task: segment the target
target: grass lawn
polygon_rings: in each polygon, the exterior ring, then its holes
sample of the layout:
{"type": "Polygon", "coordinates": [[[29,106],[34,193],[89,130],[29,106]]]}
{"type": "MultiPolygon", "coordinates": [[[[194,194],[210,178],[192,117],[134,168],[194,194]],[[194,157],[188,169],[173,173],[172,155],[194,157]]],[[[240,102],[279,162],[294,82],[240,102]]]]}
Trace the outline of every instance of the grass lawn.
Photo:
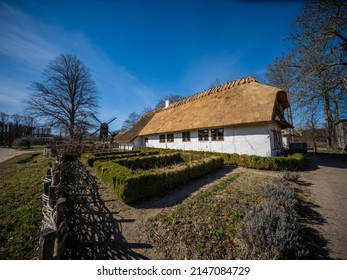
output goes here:
{"type": "Polygon", "coordinates": [[[43,192],[42,180],[46,173],[48,166],[48,160],[44,159],[42,152],[37,152],[30,154],[24,154],[0,163],[0,259],[32,259],[37,257],[37,250],[40,231],[41,214],[42,206],[40,197],[43,192]]]}
{"type": "Polygon", "coordinates": [[[240,173],[225,178],[218,183],[190,199],[170,210],[167,210],[160,214],[151,221],[150,231],[150,235],[154,237],[155,246],[160,250],[166,253],[165,259],[238,259],[238,232],[242,225],[242,219],[245,213],[250,207],[259,203],[259,189],[261,185],[272,182],[272,179],[266,176],[240,173]]]}

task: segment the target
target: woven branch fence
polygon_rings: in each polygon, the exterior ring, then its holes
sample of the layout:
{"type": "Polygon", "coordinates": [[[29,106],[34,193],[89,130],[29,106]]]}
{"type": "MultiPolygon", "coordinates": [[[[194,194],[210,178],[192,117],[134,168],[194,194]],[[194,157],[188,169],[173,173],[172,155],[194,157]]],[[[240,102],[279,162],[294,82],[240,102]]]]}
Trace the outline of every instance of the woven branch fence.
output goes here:
{"type": "Polygon", "coordinates": [[[50,157],[58,155],[63,153],[67,155],[75,156],[79,156],[83,153],[104,152],[109,152],[113,149],[117,147],[117,145],[115,144],[104,143],[102,144],[72,144],[67,143],[63,144],[51,144],[47,145],[44,149],[44,156],[46,157],[50,157]]]}
{"type": "Polygon", "coordinates": [[[42,211],[43,217],[41,229],[41,234],[39,242],[39,254],[38,259],[42,260],[53,259],[59,259],[63,251],[65,240],[67,236],[67,232],[65,224],[65,213],[66,199],[63,195],[61,180],[62,176],[63,162],[63,156],[58,156],[55,164],[49,169],[43,183],[44,192],[42,195],[42,205],[43,203],[42,211]]]}

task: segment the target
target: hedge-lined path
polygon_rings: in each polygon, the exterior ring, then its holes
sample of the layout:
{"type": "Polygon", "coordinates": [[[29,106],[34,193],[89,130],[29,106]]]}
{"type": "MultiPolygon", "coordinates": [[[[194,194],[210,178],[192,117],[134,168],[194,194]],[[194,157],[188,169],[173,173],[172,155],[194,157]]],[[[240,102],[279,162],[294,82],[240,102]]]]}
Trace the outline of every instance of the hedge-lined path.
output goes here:
{"type": "Polygon", "coordinates": [[[6,161],[7,160],[11,158],[22,154],[29,153],[33,153],[33,151],[21,151],[9,148],[0,148],[0,162],[6,161]]]}
{"type": "Polygon", "coordinates": [[[103,194],[109,190],[97,182],[93,176],[84,168],[78,160],[69,162],[65,171],[70,179],[69,186],[67,217],[68,236],[66,241],[64,254],[63,258],[70,259],[99,259],[103,260],[112,259],[146,259],[146,257],[132,250],[142,246],[148,247],[150,245],[144,244],[134,244],[124,239],[122,225],[133,221],[125,219],[118,215],[119,212],[112,212],[106,205],[108,198],[103,194]]]}
{"type": "Polygon", "coordinates": [[[332,156],[321,154],[320,155],[306,154],[307,164],[307,171],[300,173],[302,179],[309,184],[307,187],[311,194],[308,199],[314,209],[321,217],[313,226],[326,240],[326,244],[321,244],[321,250],[327,250],[326,254],[317,257],[336,259],[347,259],[347,155],[332,156]]]}
{"type": "MultiPolygon", "coordinates": [[[[248,169],[240,167],[236,168],[226,166],[212,174],[191,182],[182,188],[171,192],[165,196],[144,201],[131,206],[127,205],[115,198],[111,190],[88,173],[80,163],[74,162],[69,170],[75,174],[78,182],[71,185],[73,190],[71,198],[72,208],[69,212],[69,225],[70,235],[67,241],[65,258],[81,259],[163,259],[163,252],[157,252],[152,246],[151,237],[148,233],[148,221],[165,209],[169,209],[182,202],[187,198],[195,195],[224,177],[237,173],[252,173],[274,177],[280,177],[281,172],[248,169]]],[[[305,221],[312,230],[307,232],[307,242],[311,242],[315,247],[309,258],[314,259],[347,259],[346,235],[347,231],[347,217],[346,213],[347,205],[347,161],[328,157],[308,155],[308,170],[300,173],[301,179],[297,188],[304,193],[305,199],[301,201],[305,217],[305,221]]]]}
{"type": "Polygon", "coordinates": [[[163,197],[150,199],[130,206],[115,198],[114,195],[107,186],[99,182],[78,162],[74,161],[68,169],[71,173],[70,178],[75,177],[76,181],[71,183],[70,187],[71,191],[69,199],[70,208],[67,214],[68,220],[69,235],[66,242],[64,258],[71,259],[160,259],[164,256],[163,252],[157,252],[151,243],[152,238],[148,235],[147,228],[148,220],[157,215],[165,209],[172,207],[181,202],[185,199],[196,194],[222,178],[229,175],[234,172],[234,167],[226,166],[210,175],[205,176],[201,179],[195,180],[181,188],[173,191],[163,197]]]}

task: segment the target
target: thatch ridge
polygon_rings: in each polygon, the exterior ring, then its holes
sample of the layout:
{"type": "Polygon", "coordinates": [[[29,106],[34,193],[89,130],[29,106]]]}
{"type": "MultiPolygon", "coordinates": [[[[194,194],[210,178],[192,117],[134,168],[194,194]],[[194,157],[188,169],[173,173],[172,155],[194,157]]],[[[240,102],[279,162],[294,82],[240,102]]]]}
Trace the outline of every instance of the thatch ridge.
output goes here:
{"type": "MultiPolygon", "coordinates": [[[[280,104],[283,115],[283,108],[288,108],[289,106],[287,95],[283,90],[257,82],[254,78],[246,77],[200,92],[192,96],[170,104],[168,108],[163,107],[154,111],[154,116],[140,132],[141,136],[154,134],[178,132],[188,130],[194,130],[206,128],[226,127],[240,125],[278,121],[275,117],[278,112],[277,104],[280,104]]],[[[283,120],[281,126],[286,126],[283,120]]]]}
{"type": "Polygon", "coordinates": [[[117,138],[116,142],[119,143],[130,143],[140,134],[142,130],[149,122],[153,117],[154,116],[154,112],[152,111],[143,115],[139,121],[137,122],[135,126],[118,137],[117,138]]]}
{"type": "Polygon", "coordinates": [[[254,78],[250,77],[245,77],[240,79],[239,79],[229,82],[225,84],[216,86],[197,93],[193,95],[175,102],[171,103],[168,108],[162,107],[153,111],[154,112],[158,112],[163,110],[167,110],[195,100],[209,95],[215,93],[226,90],[231,89],[231,88],[236,86],[253,82],[257,82],[254,78]]]}

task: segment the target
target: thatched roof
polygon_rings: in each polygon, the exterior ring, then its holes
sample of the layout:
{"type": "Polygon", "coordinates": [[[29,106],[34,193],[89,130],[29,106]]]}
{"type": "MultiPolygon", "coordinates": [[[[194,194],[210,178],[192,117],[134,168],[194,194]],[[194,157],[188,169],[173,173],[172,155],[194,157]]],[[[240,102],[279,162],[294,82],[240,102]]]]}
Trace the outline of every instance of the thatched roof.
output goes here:
{"type": "MultiPolygon", "coordinates": [[[[259,83],[252,78],[243,78],[205,91],[171,104],[168,108],[162,108],[154,112],[154,116],[141,131],[139,135],[146,135],[172,132],[176,132],[206,128],[212,128],[225,127],[263,122],[278,121],[278,115],[275,113],[279,110],[276,103],[280,103],[283,108],[288,108],[289,106],[287,95],[283,90],[270,86],[259,83]]],[[[289,123],[284,124],[281,121],[281,126],[285,126],[289,123]]]]}
{"type": "Polygon", "coordinates": [[[280,108],[288,108],[289,104],[286,93],[282,90],[268,85],[261,84],[252,78],[247,77],[206,90],[192,96],[170,104],[168,108],[162,108],[146,113],[133,128],[117,139],[118,143],[131,143],[138,135],[142,136],[154,134],[169,133],[209,128],[215,128],[275,121],[279,122],[282,128],[292,127],[284,118],[280,108]]]}
{"type": "Polygon", "coordinates": [[[144,115],[135,126],[128,131],[124,133],[115,139],[116,142],[119,143],[129,143],[133,141],[139,134],[141,131],[148,123],[152,118],[154,115],[154,111],[153,111],[144,115]]]}

